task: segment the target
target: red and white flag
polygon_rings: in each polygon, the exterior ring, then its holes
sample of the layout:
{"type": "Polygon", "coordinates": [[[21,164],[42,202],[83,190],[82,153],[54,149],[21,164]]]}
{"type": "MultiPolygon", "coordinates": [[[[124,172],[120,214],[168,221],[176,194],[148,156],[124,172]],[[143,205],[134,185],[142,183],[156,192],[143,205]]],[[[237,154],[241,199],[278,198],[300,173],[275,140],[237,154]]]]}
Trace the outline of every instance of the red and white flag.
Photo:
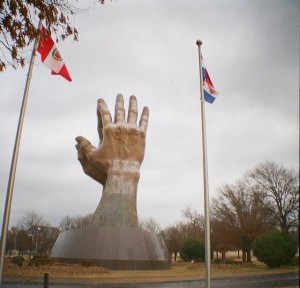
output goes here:
{"type": "Polygon", "coordinates": [[[42,25],[42,29],[43,31],[45,36],[40,40],[37,50],[41,55],[41,61],[48,67],[52,70],[52,75],[60,75],[66,79],[71,82],[72,80],[65,64],[57,48],[56,47],[54,42],[49,32],[42,25]]]}

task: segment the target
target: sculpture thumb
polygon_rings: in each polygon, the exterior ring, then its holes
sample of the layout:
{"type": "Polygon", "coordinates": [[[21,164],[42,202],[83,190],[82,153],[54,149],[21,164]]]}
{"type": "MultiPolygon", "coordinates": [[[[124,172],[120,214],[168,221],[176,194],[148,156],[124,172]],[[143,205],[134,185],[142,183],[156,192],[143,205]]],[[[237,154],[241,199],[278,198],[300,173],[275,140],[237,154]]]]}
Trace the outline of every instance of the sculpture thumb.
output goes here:
{"type": "Polygon", "coordinates": [[[79,136],[74,139],[76,140],[78,144],[76,146],[77,150],[80,149],[86,157],[88,156],[90,152],[96,149],[87,139],[82,136],[79,136]]]}

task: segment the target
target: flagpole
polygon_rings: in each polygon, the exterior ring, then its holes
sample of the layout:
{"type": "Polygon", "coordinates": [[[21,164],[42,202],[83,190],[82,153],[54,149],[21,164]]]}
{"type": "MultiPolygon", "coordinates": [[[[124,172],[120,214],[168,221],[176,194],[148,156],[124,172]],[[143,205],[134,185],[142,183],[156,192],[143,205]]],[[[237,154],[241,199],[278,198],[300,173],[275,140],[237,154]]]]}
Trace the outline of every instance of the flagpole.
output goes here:
{"type": "MultiPolygon", "coordinates": [[[[6,245],[9,222],[13,192],[17,163],[20,143],[25,113],[28,95],[31,78],[36,50],[37,49],[38,39],[36,38],[35,40],[28,71],[26,83],[24,91],[22,104],[19,119],[17,131],[15,141],[12,159],[7,190],[6,199],[4,210],[3,223],[2,228],[1,239],[0,262],[0,288],[2,287],[2,281],[4,269],[4,263],[6,251],[6,245]]],[[[41,20],[39,20],[38,30],[41,26],[41,20]]]]}
{"type": "Polygon", "coordinates": [[[196,43],[198,47],[199,61],[200,86],[201,115],[202,133],[202,143],[203,163],[204,197],[204,201],[205,223],[205,260],[206,266],[205,264],[206,278],[206,288],[211,288],[211,258],[210,235],[210,228],[209,205],[209,193],[208,176],[207,153],[206,134],[205,111],[205,104],[203,88],[202,62],[201,55],[201,49],[202,41],[197,39],[196,43]]]}

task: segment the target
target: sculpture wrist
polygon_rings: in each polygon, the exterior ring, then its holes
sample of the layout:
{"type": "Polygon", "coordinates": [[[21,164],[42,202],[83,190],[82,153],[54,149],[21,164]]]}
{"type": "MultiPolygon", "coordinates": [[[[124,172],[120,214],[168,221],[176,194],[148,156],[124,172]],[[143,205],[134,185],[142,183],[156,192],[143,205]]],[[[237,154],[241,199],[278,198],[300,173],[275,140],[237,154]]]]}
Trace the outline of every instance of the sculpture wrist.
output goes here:
{"type": "Polygon", "coordinates": [[[139,169],[140,166],[138,162],[134,161],[122,160],[114,160],[112,167],[108,170],[106,183],[105,188],[103,194],[108,194],[112,193],[117,194],[130,195],[135,198],[136,196],[137,188],[140,174],[139,169]]]}
{"type": "Polygon", "coordinates": [[[108,174],[111,173],[116,173],[114,172],[120,173],[133,174],[137,173],[139,174],[140,165],[138,161],[124,160],[114,159],[116,160],[112,160],[111,166],[108,170],[108,174]]]}

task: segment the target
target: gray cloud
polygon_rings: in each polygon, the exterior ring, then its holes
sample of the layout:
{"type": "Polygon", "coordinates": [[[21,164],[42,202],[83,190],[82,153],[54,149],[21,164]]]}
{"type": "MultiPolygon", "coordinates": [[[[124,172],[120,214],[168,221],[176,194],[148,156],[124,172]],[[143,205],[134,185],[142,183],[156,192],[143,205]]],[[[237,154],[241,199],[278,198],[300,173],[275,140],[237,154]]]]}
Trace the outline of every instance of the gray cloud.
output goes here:
{"type": "MultiPolygon", "coordinates": [[[[299,1],[190,1],[171,1],[109,1],[104,5],[94,6],[88,12],[77,15],[73,21],[80,31],[78,44],[68,40],[58,45],[73,79],[72,84],[57,76],[51,76],[49,70],[36,58],[23,132],[10,223],[15,224],[28,210],[34,210],[54,225],[58,225],[64,215],[84,215],[94,211],[100,199],[102,187],[84,174],[78,161],[75,146],[75,136],[82,135],[89,139],[94,145],[98,144],[96,109],[97,98],[104,98],[113,113],[116,94],[123,93],[127,106],[129,95],[137,95],[140,113],[143,106],[150,106],[150,115],[145,158],[142,166],[138,194],[138,213],[141,218],[154,217],[163,227],[180,220],[182,210],[189,206],[203,213],[202,160],[198,62],[197,39],[203,39],[202,53],[211,78],[220,94],[213,105],[206,104],[206,114],[210,194],[211,198],[216,196],[218,186],[226,182],[233,182],[243,175],[246,170],[264,160],[274,160],[298,170],[299,106],[299,1]]],[[[21,101],[28,68],[21,70],[7,69],[0,77],[1,84],[0,127],[0,204],[0,220],[3,211],[11,157],[21,101]]]]}

